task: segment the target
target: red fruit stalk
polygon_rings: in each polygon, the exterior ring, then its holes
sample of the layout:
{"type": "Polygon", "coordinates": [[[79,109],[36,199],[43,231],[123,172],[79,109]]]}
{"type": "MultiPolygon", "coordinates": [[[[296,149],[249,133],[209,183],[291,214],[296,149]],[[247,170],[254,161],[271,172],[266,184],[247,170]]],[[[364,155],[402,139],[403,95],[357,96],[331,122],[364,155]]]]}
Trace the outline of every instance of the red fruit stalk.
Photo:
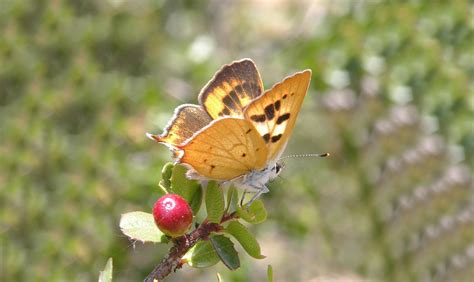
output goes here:
{"type": "Polygon", "coordinates": [[[189,228],[192,222],[193,216],[192,211],[188,204],[181,196],[174,194],[167,194],[158,199],[155,204],[153,210],[154,219],[156,224],[161,231],[165,234],[172,237],[178,237],[184,235],[189,228]]]}

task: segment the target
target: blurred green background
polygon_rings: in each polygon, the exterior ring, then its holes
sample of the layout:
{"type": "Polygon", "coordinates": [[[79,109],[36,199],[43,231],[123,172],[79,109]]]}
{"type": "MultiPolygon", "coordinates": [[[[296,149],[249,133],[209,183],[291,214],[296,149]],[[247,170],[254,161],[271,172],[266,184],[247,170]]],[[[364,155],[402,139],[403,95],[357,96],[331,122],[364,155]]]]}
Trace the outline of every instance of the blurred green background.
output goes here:
{"type": "Polygon", "coordinates": [[[293,72],[307,68],[313,69],[312,83],[286,154],[328,152],[333,156],[326,159],[288,159],[282,177],[270,184],[271,193],[262,196],[270,216],[268,221],[253,228],[267,258],[257,262],[243,253],[241,269],[231,273],[221,265],[202,271],[186,267],[170,277],[169,281],[214,281],[218,270],[227,281],[263,281],[267,264],[272,264],[277,281],[379,280],[390,281],[467,281],[474,276],[474,192],[472,178],[474,167],[474,5],[472,1],[348,1],[340,0],[256,1],[128,1],[120,0],[98,1],[26,1],[0,0],[0,281],[94,281],[109,257],[113,257],[115,281],[137,281],[143,279],[161,259],[169,247],[129,242],[118,229],[120,214],[135,210],[150,211],[155,200],[161,167],[171,156],[167,149],[145,138],[145,132],[160,133],[176,106],[185,102],[196,103],[199,90],[223,64],[246,57],[254,59],[260,69],[266,89],[293,72]]]}

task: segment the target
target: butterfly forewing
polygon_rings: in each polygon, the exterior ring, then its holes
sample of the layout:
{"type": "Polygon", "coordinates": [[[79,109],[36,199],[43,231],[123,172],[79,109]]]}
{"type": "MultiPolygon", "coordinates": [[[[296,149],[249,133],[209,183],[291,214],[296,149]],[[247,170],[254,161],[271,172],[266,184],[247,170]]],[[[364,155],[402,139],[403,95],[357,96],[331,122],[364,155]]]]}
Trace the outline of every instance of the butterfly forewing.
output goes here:
{"type": "Polygon", "coordinates": [[[242,59],[244,60],[234,62],[228,65],[224,66],[221,70],[217,72],[213,79],[204,87],[199,96],[199,101],[208,113],[214,120],[219,117],[228,116],[243,117],[243,108],[263,92],[263,85],[258,71],[253,61],[249,59],[242,59]]]}
{"type": "Polygon", "coordinates": [[[294,75],[277,84],[271,89],[265,92],[262,96],[251,102],[245,110],[245,118],[252,122],[266,144],[268,148],[268,155],[267,160],[270,161],[276,160],[281,154],[284,149],[295,123],[310,82],[311,74],[311,70],[305,70],[294,75]]]}
{"type": "Polygon", "coordinates": [[[198,105],[185,104],[176,108],[173,117],[161,135],[155,135],[149,134],[150,137],[157,141],[167,145],[176,146],[182,143],[189,138],[195,133],[210,123],[211,119],[207,113],[198,105]]]}
{"type": "Polygon", "coordinates": [[[183,152],[182,156],[179,161],[189,165],[200,175],[209,179],[220,180],[229,180],[245,174],[254,169],[262,169],[266,164],[266,160],[268,153],[266,144],[260,136],[253,124],[244,119],[238,118],[226,117],[214,121],[197,133],[195,136],[179,147],[183,152]]]}

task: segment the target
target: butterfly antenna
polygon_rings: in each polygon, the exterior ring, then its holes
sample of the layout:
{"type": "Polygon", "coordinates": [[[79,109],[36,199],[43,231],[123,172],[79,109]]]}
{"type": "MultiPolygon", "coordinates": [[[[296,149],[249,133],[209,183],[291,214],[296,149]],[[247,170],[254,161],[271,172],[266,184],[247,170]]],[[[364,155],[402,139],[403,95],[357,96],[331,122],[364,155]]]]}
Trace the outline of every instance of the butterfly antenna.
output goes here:
{"type": "Polygon", "coordinates": [[[317,154],[312,153],[310,154],[299,154],[291,155],[280,158],[280,160],[287,159],[287,158],[291,158],[308,157],[327,157],[331,155],[329,153],[317,154]]]}

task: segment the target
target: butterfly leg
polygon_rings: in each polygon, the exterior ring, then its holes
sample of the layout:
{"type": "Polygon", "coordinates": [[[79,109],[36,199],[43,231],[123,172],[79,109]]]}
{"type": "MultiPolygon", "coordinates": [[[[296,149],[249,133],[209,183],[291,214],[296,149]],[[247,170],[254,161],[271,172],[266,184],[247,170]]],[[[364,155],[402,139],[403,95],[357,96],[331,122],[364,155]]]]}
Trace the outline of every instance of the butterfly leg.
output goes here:
{"type": "Polygon", "coordinates": [[[250,199],[250,201],[245,204],[247,208],[262,194],[269,192],[269,189],[264,185],[260,186],[253,186],[257,191],[254,196],[250,199]]]}
{"type": "Polygon", "coordinates": [[[240,203],[241,208],[243,206],[243,202],[247,193],[247,190],[244,190],[244,191],[241,198],[240,203]]]}

